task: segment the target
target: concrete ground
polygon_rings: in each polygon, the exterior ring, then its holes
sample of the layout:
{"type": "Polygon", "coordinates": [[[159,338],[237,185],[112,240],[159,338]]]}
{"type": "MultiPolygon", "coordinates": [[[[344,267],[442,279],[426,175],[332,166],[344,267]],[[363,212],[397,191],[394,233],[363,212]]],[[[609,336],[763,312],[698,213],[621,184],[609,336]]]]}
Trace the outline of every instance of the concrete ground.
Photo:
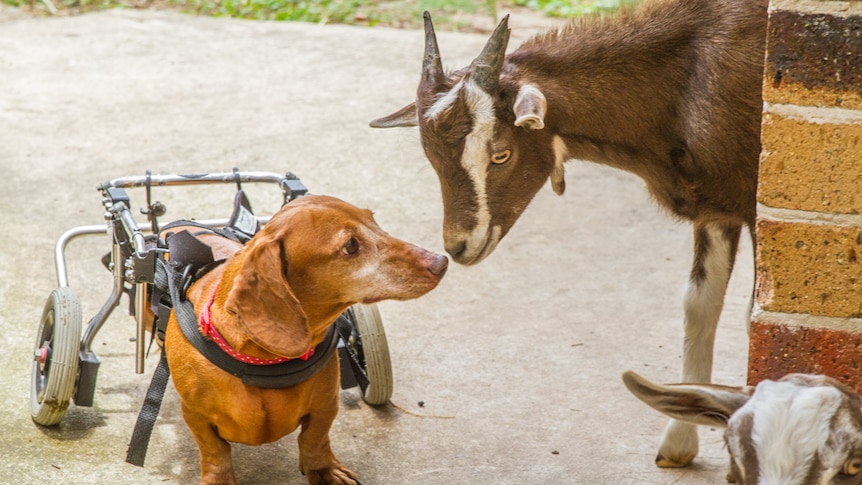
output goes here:
{"type": "MultiPolygon", "coordinates": [[[[191,483],[198,479],[197,450],[181,417],[175,392],[169,387],[144,469],[123,463],[127,444],[157,357],[148,357],[146,374],[134,373],[133,321],[121,305],[95,340],[102,361],[93,408],[72,407],[59,427],[34,426],[28,410],[32,350],[42,306],[56,283],[52,249],[59,235],[70,227],[103,221],[96,183],[121,175],[242,170],[293,171],[313,190],[373,209],[381,226],[392,234],[441,252],[441,201],[436,176],[423,156],[415,130],[372,130],[367,123],[411,101],[419,77],[422,32],[201,18],[165,12],[116,10],[76,17],[30,19],[5,9],[0,11],[0,215],[2,223],[0,278],[0,481],[18,484],[106,484],[191,483]]],[[[701,429],[701,454],[687,470],[660,470],[651,464],[666,420],[629,395],[618,377],[627,368],[664,383],[677,380],[680,368],[682,296],[691,254],[690,229],[661,213],[635,177],[596,165],[571,162],[567,174],[567,193],[561,199],[546,187],[490,259],[476,267],[453,266],[439,288],[416,302],[380,303],[396,373],[393,404],[374,409],[346,390],[332,434],[333,449],[367,484],[722,484],[727,460],[719,430],[701,429]]],[[[717,338],[715,382],[743,384],[746,361],[746,309],[752,281],[751,246],[744,237],[717,338]]],[[[247,484],[306,483],[298,471],[295,435],[271,445],[233,448],[239,481],[247,484]]],[[[97,261],[110,247],[106,237],[74,242],[68,250],[71,286],[81,298],[85,322],[96,313],[111,288],[110,275],[97,261]]],[[[233,188],[158,190],[171,218],[227,216],[233,188]]],[[[483,44],[483,35],[439,33],[446,67],[466,65],[483,44]]],[[[258,214],[277,208],[278,190],[263,186],[251,196],[258,214]]],[[[513,17],[513,45],[532,32],[513,17]]]]}

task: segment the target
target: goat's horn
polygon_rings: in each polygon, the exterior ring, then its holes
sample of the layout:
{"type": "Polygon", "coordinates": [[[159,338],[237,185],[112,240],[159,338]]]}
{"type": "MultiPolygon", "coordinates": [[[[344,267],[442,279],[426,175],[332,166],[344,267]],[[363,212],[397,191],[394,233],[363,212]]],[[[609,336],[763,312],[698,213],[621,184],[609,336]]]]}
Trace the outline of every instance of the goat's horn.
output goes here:
{"type": "Polygon", "coordinates": [[[426,10],[423,15],[424,19],[425,37],[425,51],[422,70],[422,81],[439,83],[443,81],[443,70],[436,37],[431,19],[430,13],[426,10]]]}
{"type": "Polygon", "coordinates": [[[478,57],[474,59],[469,68],[471,79],[486,91],[490,92],[496,89],[501,71],[509,38],[510,30],[508,27],[508,21],[509,15],[507,14],[500,22],[482,50],[478,57]]]}

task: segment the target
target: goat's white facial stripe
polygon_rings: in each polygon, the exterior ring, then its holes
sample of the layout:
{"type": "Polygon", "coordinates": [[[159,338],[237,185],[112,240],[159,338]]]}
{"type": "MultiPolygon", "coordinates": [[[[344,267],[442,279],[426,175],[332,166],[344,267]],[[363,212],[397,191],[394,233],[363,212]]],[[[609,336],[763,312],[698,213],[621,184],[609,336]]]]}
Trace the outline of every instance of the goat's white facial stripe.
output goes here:
{"type": "Polygon", "coordinates": [[[433,104],[423,115],[427,120],[435,120],[448,109],[463,95],[473,122],[473,128],[465,138],[465,144],[460,163],[470,179],[475,194],[476,210],[475,214],[476,224],[472,229],[461,234],[448,234],[446,239],[461,240],[466,244],[463,256],[465,261],[477,262],[492,252],[498,242],[502,231],[499,226],[490,227],[491,217],[487,199],[486,186],[487,169],[490,162],[487,148],[494,135],[496,121],[493,99],[471,80],[461,80],[447,92],[439,96],[433,104]]]}
{"type": "Polygon", "coordinates": [[[490,224],[491,219],[486,190],[487,169],[490,162],[487,148],[494,135],[496,120],[494,110],[493,99],[473,82],[469,80],[464,86],[464,94],[468,109],[473,119],[473,130],[465,137],[465,145],[461,160],[461,165],[470,177],[475,192],[477,208],[475,215],[476,225],[469,234],[463,234],[466,245],[464,256],[466,260],[473,260],[484,256],[490,253],[485,247],[493,248],[499,239],[500,230],[491,231],[490,224]],[[494,237],[498,240],[488,240],[494,237]]]}
{"type": "Polygon", "coordinates": [[[759,483],[793,485],[803,483],[808,474],[812,461],[829,439],[831,421],[842,401],[842,393],[833,387],[810,387],[784,381],[780,382],[764,381],[759,385],[749,402],[739,410],[738,414],[752,414],[754,418],[751,433],[751,440],[759,465],[759,483]]]}
{"type": "Polygon", "coordinates": [[[440,96],[430,108],[424,114],[425,118],[431,120],[436,120],[439,114],[447,110],[457,99],[464,84],[463,81],[459,81],[455,86],[446,93],[440,96]]]}

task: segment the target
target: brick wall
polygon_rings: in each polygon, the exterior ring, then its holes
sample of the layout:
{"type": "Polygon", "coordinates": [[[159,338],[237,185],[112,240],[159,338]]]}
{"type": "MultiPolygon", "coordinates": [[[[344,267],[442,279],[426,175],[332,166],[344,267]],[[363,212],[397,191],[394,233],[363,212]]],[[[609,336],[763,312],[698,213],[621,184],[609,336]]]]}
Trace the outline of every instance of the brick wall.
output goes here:
{"type": "Polygon", "coordinates": [[[771,0],[763,88],[762,146],[758,201],[755,307],[750,330],[749,383],[778,378],[789,372],[822,373],[836,377],[862,392],[862,209],[862,0],[844,1],[814,0],[771,0]]]}

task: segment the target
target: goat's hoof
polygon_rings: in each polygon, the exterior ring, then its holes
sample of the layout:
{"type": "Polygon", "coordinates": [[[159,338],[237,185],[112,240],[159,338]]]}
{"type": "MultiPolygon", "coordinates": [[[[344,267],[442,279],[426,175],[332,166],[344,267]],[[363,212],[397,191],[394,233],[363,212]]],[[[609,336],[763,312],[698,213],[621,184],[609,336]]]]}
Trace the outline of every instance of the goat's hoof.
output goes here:
{"type": "Polygon", "coordinates": [[[688,466],[694,458],[694,456],[688,456],[675,459],[666,458],[662,453],[658,453],[656,457],[655,462],[656,466],[663,468],[680,468],[688,466]]]}

